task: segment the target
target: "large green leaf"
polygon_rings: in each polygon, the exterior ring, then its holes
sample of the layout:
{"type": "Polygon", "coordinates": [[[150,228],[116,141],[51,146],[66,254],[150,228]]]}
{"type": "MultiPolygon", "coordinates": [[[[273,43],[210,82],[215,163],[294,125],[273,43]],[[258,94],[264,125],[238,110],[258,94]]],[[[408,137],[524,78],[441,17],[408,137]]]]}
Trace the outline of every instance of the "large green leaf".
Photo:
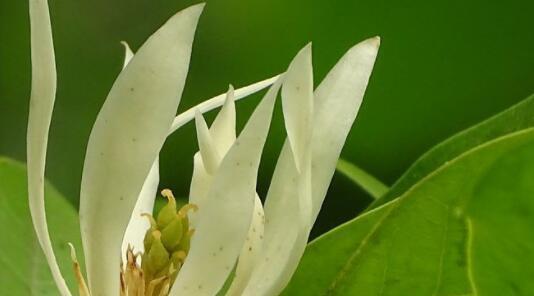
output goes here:
{"type": "MultiPolygon", "coordinates": [[[[45,258],[34,233],[28,206],[26,170],[25,165],[9,159],[0,158],[0,290],[0,294],[7,293],[11,295],[58,295],[58,291],[52,278],[45,258]]],[[[72,242],[78,250],[81,250],[81,241],[79,235],[79,225],[76,210],[48,183],[45,192],[49,227],[55,252],[64,276],[72,291],[77,291],[67,242],[72,242]]]]}
{"type": "Polygon", "coordinates": [[[386,194],[372,203],[369,209],[375,208],[390,201],[399,196],[420,180],[447,162],[453,159],[466,151],[491,140],[510,133],[534,126],[534,94],[530,97],[491,118],[455,135],[434,147],[418,159],[402,176],[391,188],[386,194]]]}
{"type": "Polygon", "coordinates": [[[530,99],[504,113],[503,118],[497,117],[458,136],[462,144],[455,145],[458,157],[448,161],[434,170],[429,169],[431,163],[440,163],[429,158],[421,163],[427,163],[428,173],[396,199],[372,210],[323,236],[310,245],[290,285],[284,292],[288,295],[495,295],[531,295],[534,290],[534,238],[531,233],[534,228],[534,141],[534,128],[529,128],[528,111],[532,120],[534,102],[530,99]],[[465,137],[469,135],[485,135],[486,141],[479,140],[477,144],[465,137]],[[506,129],[505,118],[511,126],[506,129]]]}

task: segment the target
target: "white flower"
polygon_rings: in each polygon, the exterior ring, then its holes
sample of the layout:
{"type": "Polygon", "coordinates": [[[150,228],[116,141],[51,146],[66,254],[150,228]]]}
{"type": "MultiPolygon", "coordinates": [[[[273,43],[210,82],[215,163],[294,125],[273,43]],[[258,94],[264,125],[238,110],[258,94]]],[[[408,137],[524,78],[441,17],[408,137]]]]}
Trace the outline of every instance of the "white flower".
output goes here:
{"type": "MultiPolygon", "coordinates": [[[[377,53],[379,42],[377,37],[366,40],[349,50],[314,92],[311,58],[311,46],[307,46],[297,54],[285,74],[258,83],[211,99],[175,117],[187,73],[194,33],[203,5],[195,5],[178,13],[149,38],[134,56],[127,50],[125,67],[116,80],[95,122],[88,144],[82,178],[80,202],[80,220],[88,283],[86,287],[79,269],[80,295],[105,296],[119,294],[121,254],[125,254],[128,243],[137,251],[143,251],[143,237],[151,225],[140,217],[140,213],[151,213],[158,184],[158,155],[167,136],[191,119],[196,118],[199,151],[194,158],[194,171],[190,191],[190,202],[198,207],[198,212],[190,213],[191,227],[195,230],[185,262],[177,267],[177,275],[171,289],[170,283],[156,295],[216,295],[230,276],[235,265],[235,276],[226,295],[277,295],[286,286],[304,251],[311,228],[317,216],[332,177],[339,154],[358,111],[377,53]],[[280,87],[286,129],[288,137],[278,160],[264,208],[256,192],[256,180],[262,152],[268,133],[274,104],[280,87]],[[240,135],[236,138],[234,100],[275,83],[259,104],[240,135]],[[212,126],[208,127],[201,114],[225,103],[212,126]]],[[[32,75],[32,88],[27,140],[28,181],[30,208],[35,229],[61,295],[71,295],[56,262],[47,229],[43,187],[48,132],[55,98],[56,77],[52,35],[46,0],[30,0],[32,75]]],[[[146,289],[133,295],[150,295],[146,289]]]]}

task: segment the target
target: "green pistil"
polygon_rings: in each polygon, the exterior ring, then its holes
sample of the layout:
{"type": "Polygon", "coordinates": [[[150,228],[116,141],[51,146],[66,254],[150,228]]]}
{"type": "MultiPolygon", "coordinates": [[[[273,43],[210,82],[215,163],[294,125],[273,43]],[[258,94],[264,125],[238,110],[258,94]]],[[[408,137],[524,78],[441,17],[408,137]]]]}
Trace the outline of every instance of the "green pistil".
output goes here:
{"type": "Polygon", "coordinates": [[[155,218],[148,214],[143,214],[149,219],[151,226],[149,230],[145,233],[144,244],[145,251],[142,257],[142,267],[145,278],[145,284],[148,286],[151,281],[165,277],[171,280],[171,286],[177,274],[184,262],[189,251],[191,238],[194,233],[194,229],[189,229],[189,224],[188,211],[197,211],[197,205],[187,204],[178,210],[175,198],[170,190],[166,189],[160,193],[169,200],[167,204],[162,208],[155,218]]]}

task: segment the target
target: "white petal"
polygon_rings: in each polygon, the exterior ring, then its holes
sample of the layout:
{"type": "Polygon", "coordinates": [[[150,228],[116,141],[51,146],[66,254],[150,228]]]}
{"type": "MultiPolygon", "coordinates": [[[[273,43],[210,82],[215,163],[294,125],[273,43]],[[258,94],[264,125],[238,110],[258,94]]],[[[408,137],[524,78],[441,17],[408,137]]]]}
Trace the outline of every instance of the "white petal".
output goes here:
{"type": "Polygon", "coordinates": [[[231,271],[244,244],[253,214],[257,174],[263,148],[268,132],[276,97],[281,81],[277,81],[269,91],[254,112],[244,129],[223,160],[214,177],[213,183],[208,195],[209,203],[205,204],[203,208],[199,208],[198,212],[203,211],[191,243],[191,250],[177,278],[170,295],[215,295],[223,285],[231,271]]]}
{"type": "Polygon", "coordinates": [[[106,101],[99,114],[91,134],[88,145],[82,179],[80,203],[80,219],[89,286],[93,296],[112,295],[119,291],[119,278],[118,274],[122,239],[144,181],[165,140],[171,125],[180,99],[188,69],[192,43],[197,22],[204,5],[195,5],[175,15],[153,35],[147,41],[138,51],[125,69],[121,72],[111,90],[106,101]]]}
{"type": "Polygon", "coordinates": [[[44,198],[44,182],[46,155],[49,129],[55,99],[56,87],[56,72],[52,33],[47,0],[29,0],[31,35],[32,84],[31,89],[30,110],[28,119],[27,144],[28,185],[29,205],[31,216],[38,240],[43,250],[54,279],[61,295],[66,296],[71,294],[62,276],[52,248],[47,225],[44,198]]]}
{"type": "Polygon", "coordinates": [[[256,195],[254,210],[251,224],[248,232],[246,241],[239,256],[238,263],[236,269],[235,276],[229,289],[226,294],[228,296],[240,296],[245,288],[251,276],[253,270],[259,259],[262,252],[264,233],[264,226],[265,220],[263,207],[260,199],[258,195],[256,195]]]}
{"type": "Polygon", "coordinates": [[[199,148],[199,151],[203,161],[204,167],[209,174],[213,175],[217,168],[221,159],[221,158],[215,145],[206,123],[201,113],[198,111],[196,112],[195,121],[196,129],[199,148]]]}
{"type": "Polygon", "coordinates": [[[311,226],[311,145],[313,106],[313,81],[311,59],[311,48],[308,46],[299,52],[290,65],[286,74],[282,95],[284,111],[284,118],[288,135],[288,139],[284,145],[276,167],[266,200],[265,213],[266,217],[264,249],[248,283],[242,295],[278,295],[287,284],[293,271],[293,258],[295,252],[303,252],[311,226]]]}
{"type": "MultiPolygon", "coordinates": [[[[172,133],[190,121],[194,119],[196,111],[199,110],[202,114],[221,106],[225,103],[227,97],[227,93],[221,94],[205,101],[185,111],[177,116],[174,120],[171,128],[168,134],[172,133]]],[[[253,84],[243,87],[239,89],[235,90],[234,99],[238,100],[242,99],[267,87],[273,84],[282,74],[280,74],[275,76],[253,84]]]]}
{"type": "Polygon", "coordinates": [[[304,150],[310,145],[313,110],[313,72],[311,58],[311,44],[307,44],[296,56],[289,67],[294,70],[288,71],[285,77],[285,81],[282,87],[282,103],[285,116],[284,115],[285,124],[289,142],[294,154],[296,155],[296,162],[298,170],[301,170],[305,156],[304,150]]]}
{"type": "Polygon", "coordinates": [[[333,175],[335,171],[336,164],[347,136],[357,115],[360,106],[374,65],[380,43],[379,37],[374,37],[361,42],[353,47],[347,52],[327,75],[315,92],[315,101],[314,128],[312,142],[312,159],[313,165],[312,174],[313,220],[315,220],[321,207],[333,175]]]}
{"type": "MultiPolygon", "coordinates": [[[[330,72],[315,92],[315,109],[313,125],[312,145],[311,192],[313,205],[311,221],[315,220],[324,199],[342,147],[359,108],[377,54],[379,43],[379,38],[371,38],[351,48],[330,72]]],[[[296,223],[289,218],[303,210],[303,195],[297,193],[307,186],[301,186],[299,190],[287,185],[284,181],[296,177],[296,169],[291,166],[291,150],[287,141],[284,146],[277,165],[267,199],[265,208],[266,214],[266,228],[264,253],[259,265],[255,271],[247,289],[243,295],[278,295],[289,281],[305,249],[308,233],[300,232],[287,227],[296,223]],[[300,203],[297,207],[295,199],[290,196],[300,196],[300,203]],[[292,192],[290,188],[296,190],[292,192]]],[[[306,181],[306,177],[300,180],[306,181]]]]}
{"type": "Polygon", "coordinates": [[[219,154],[220,155],[225,155],[231,146],[234,142],[236,138],[236,115],[234,97],[234,88],[230,85],[229,89],[227,93],[226,99],[224,104],[210,128],[210,132],[211,134],[219,154]]]}
{"type": "Polygon", "coordinates": [[[147,177],[144,183],[130,218],[122,243],[121,253],[123,262],[127,262],[126,253],[128,246],[132,247],[135,253],[140,252],[144,252],[144,246],[143,242],[145,233],[150,228],[150,224],[147,218],[140,216],[145,213],[152,214],[153,209],[159,183],[159,156],[153,164],[147,177]]]}
{"type": "Polygon", "coordinates": [[[134,55],[133,51],[132,51],[127,42],[123,41],[120,43],[124,46],[125,50],[125,55],[123,65],[123,69],[126,67],[133,57],[134,55]]]}

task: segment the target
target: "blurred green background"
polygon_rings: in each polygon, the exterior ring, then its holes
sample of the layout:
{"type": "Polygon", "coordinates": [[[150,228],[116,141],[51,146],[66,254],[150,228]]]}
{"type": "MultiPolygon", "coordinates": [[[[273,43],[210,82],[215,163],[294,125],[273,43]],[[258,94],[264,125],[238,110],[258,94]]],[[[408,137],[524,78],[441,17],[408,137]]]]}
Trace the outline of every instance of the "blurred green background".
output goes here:
{"type": "MultiPolygon", "coordinates": [[[[417,157],[443,139],[521,100],[534,91],[534,1],[524,0],[496,1],[427,1],[423,0],[401,1],[370,0],[336,1],[273,0],[269,1],[208,0],[197,32],[190,71],[180,110],[184,110],[205,99],[225,91],[229,82],[239,87],[284,71],[294,54],[309,41],[313,41],[315,78],[317,84],[346,50],[359,41],[377,35],[382,36],[382,46],[363,106],[343,152],[345,158],[357,164],[388,184],[392,184],[417,157]]],[[[76,1],[50,0],[58,69],[58,93],[51,131],[47,170],[48,177],[77,207],[79,184],[87,139],[98,111],[121,67],[123,50],[119,42],[124,39],[135,49],[171,15],[197,1],[167,0],[80,0],[76,1]]],[[[25,160],[25,136],[30,84],[28,1],[0,0],[0,154],[25,160]]],[[[161,160],[162,186],[172,188],[179,197],[187,195],[192,166],[192,156],[197,148],[192,124],[175,133],[165,146],[161,160]]],[[[352,217],[370,202],[370,198],[343,177],[336,175],[315,232],[319,233],[352,217]]],[[[278,109],[260,175],[259,192],[265,193],[274,164],[284,137],[281,113],[278,109]]],[[[241,126],[259,99],[255,97],[237,104],[241,126]]]]}

